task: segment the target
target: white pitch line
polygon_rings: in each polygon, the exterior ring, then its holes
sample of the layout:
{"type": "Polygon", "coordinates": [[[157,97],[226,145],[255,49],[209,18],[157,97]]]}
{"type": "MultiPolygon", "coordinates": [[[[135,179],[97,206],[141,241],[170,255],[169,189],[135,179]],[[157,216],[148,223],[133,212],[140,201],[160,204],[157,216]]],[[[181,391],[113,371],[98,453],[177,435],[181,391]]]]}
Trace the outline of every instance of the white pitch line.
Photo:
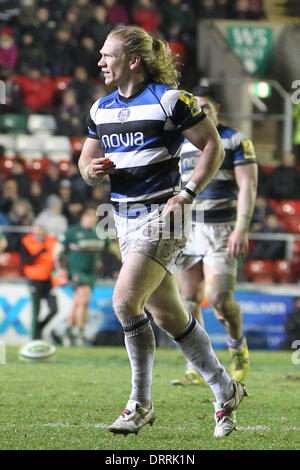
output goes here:
{"type": "MultiPolygon", "coordinates": [[[[58,422],[56,423],[49,423],[41,424],[43,423],[35,424],[22,425],[20,426],[33,427],[37,427],[39,426],[53,428],[83,428],[106,429],[110,426],[104,423],[88,424],[75,424],[58,422]]],[[[262,432],[263,431],[267,432],[272,431],[272,427],[265,425],[257,425],[255,426],[247,426],[245,427],[241,426],[237,426],[237,431],[248,431],[253,432],[258,431],[262,432]]],[[[287,432],[289,431],[300,432],[300,428],[295,426],[289,427],[282,426],[282,431],[287,432]]],[[[156,429],[165,430],[170,429],[170,426],[156,426],[156,429]]],[[[12,426],[17,428],[19,425],[12,423],[8,424],[4,424],[3,426],[12,426]]],[[[178,424],[177,429],[183,432],[184,430],[182,426],[178,424]]],[[[197,426],[192,426],[188,429],[197,430],[200,428],[197,426]]]]}

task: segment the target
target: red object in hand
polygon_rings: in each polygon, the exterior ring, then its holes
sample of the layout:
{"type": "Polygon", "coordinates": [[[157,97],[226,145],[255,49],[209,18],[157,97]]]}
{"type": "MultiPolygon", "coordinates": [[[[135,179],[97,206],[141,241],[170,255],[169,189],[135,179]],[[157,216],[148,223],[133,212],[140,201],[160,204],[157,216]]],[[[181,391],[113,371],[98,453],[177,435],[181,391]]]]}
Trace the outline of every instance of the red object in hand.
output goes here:
{"type": "Polygon", "coordinates": [[[102,162],[103,164],[107,164],[111,163],[111,160],[109,159],[107,159],[102,162]]]}

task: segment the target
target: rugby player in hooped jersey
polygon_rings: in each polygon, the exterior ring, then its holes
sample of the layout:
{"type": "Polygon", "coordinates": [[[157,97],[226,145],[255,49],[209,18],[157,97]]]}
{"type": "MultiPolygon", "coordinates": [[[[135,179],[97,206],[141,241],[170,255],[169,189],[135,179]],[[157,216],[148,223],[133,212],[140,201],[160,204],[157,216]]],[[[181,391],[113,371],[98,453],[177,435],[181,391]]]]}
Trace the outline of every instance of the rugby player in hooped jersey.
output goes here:
{"type": "MultiPolygon", "coordinates": [[[[225,157],[219,170],[203,191],[195,199],[192,212],[192,225],[188,241],[178,264],[181,272],[178,276],[178,283],[182,300],[187,311],[194,316],[204,326],[201,308],[205,294],[217,317],[224,326],[228,334],[227,341],[231,357],[230,375],[236,381],[244,380],[250,364],[247,344],[243,329],[241,308],[234,299],[234,289],[237,271],[237,259],[239,255],[246,255],[248,250],[248,232],[256,198],[257,180],[257,169],[256,158],[252,142],[242,133],[220,123],[218,119],[219,106],[214,99],[208,87],[198,86],[193,91],[195,97],[202,110],[215,122],[225,150],[225,157]]],[[[198,158],[200,151],[188,141],[184,140],[181,156],[182,182],[187,182],[193,172],[194,160],[198,158]]],[[[191,362],[187,362],[185,377],[171,381],[173,385],[199,385],[203,380],[196,371],[191,362]]]]}
{"type": "MultiPolygon", "coordinates": [[[[186,231],[180,237],[162,237],[168,216],[190,204],[199,192],[205,187],[221,165],[224,153],[216,128],[212,122],[201,110],[191,94],[178,90],[178,75],[173,56],[164,42],[156,39],[139,27],[128,26],[115,29],[110,32],[100,52],[101,56],[98,64],[104,75],[106,85],[115,85],[118,90],[92,104],[89,116],[89,135],[83,147],[79,162],[79,168],[84,179],[90,184],[100,183],[105,175],[109,175],[111,184],[111,198],[123,264],[113,293],[113,307],[125,333],[125,343],[131,366],[132,378],[132,390],[125,409],[109,428],[110,432],[123,434],[136,433],[146,424],[153,424],[155,416],[150,394],[155,346],[153,331],[143,307],[150,310],[157,325],[165,330],[174,340],[187,359],[192,362],[207,382],[215,396],[215,437],[230,435],[236,424],[236,410],[246,393],[244,385],[233,381],[218,360],[213,350],[208,336],[204,329],[184,308],[181,302],[175,278],[172,274],[179,254],[186,241],[186,231]],[[191,177],[184,189],[180,191],[179,154],[185,136],[202,152],[191,177]],[[112,162],[103,164],[108,159],[112,162]]],[[[187,224],[189,217],[184,217],[187,224]]]]}

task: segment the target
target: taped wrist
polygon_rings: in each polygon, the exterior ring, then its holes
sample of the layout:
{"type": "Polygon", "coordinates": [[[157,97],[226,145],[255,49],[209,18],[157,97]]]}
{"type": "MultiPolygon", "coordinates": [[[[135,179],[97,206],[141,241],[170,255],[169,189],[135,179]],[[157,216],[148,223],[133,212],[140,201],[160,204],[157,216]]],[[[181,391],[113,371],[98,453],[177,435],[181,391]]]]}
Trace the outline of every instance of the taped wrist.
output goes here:
{"type": "Polygon", "coordinates": [[[181,196],[185,199],[190,202],[194,200],[196,197],[199,191],[196,184],[191,181],[189,181],[184,188],[180,193],[180,197],[181,196]]]}

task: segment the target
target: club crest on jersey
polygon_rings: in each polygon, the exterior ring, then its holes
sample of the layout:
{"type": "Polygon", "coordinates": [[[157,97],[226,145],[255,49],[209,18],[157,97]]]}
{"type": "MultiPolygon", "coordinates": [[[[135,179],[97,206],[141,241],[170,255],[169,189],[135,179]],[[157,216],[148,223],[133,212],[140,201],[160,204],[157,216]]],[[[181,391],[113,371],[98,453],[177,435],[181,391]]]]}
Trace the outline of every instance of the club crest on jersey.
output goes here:
{"type": "Polygon", "coordinates": [[[130,109],[126,108],[122,108],[118,114],[118,118],[121,123],[124,123],[128,118],[130,114],[130,109]]]}

